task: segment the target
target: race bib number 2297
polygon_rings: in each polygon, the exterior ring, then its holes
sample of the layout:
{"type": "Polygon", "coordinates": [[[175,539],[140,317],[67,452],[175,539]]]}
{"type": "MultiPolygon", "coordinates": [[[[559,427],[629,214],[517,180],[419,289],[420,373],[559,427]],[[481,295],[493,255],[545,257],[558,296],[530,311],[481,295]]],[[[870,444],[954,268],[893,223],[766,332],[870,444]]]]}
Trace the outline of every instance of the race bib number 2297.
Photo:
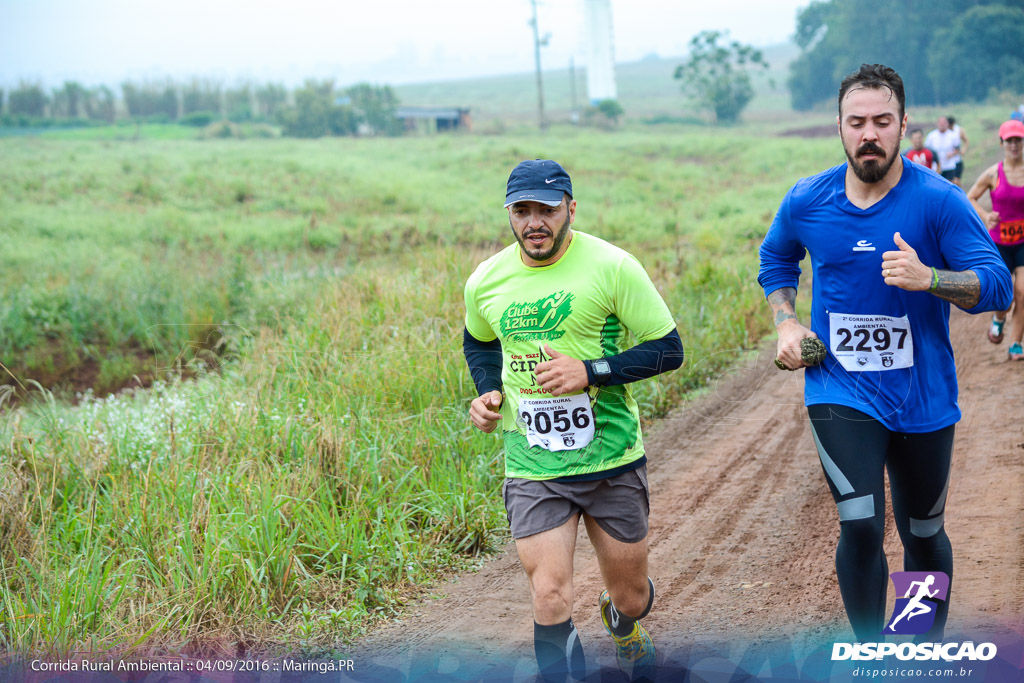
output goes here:
{"type": "Polygon", "coordinates": [[[830,332],[830,348],[834,356],[848,372],[896,370],[913,366],[913,338],[909,321],[906,315],[899,318],[879,315],[855,315],[829,312],[830,332]]]}

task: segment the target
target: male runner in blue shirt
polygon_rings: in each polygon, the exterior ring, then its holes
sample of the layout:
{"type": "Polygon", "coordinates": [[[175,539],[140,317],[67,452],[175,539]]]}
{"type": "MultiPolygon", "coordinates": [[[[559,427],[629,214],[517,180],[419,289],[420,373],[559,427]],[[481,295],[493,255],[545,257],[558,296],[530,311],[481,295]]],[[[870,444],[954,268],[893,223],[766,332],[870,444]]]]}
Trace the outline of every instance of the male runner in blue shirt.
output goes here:
{"type": "MultiPolygon", "coordinates": [[[[888,468],[895,520],[904,548],[905,571],[940,571],[952,576],[952,550],[943,526],[955,423],[960,419],[954,361],[948,324],[950,302],[970,313],[1005,310],[1012,294],[1009,274],[962,190],[901,156],[898,150],[907,125],[903,83],[896,71],[884,65],[865,65],[844,79],[839,90],[838,130],[849,162],[797,182],[785,197],[760,250],[760,281],[776,320],[778,363],[791,370],[804,367],[799,340],[810,337],[822,338],[829,350],[823,363],[805,370],[805,402],[826,479],[839,511],[840,533],[836,556],[837,577],[847,613],[858,641],[878,641],[884,625],[888,569],[882,545],[885,509],[883,470],[888,468]],[[805,251],[810,253],[813,276],[810,328],[798,322],[794,309],[800,268],[805,251]]],[[[949,605],[943,600],[925,641],[941,638],[949,605]]]]}

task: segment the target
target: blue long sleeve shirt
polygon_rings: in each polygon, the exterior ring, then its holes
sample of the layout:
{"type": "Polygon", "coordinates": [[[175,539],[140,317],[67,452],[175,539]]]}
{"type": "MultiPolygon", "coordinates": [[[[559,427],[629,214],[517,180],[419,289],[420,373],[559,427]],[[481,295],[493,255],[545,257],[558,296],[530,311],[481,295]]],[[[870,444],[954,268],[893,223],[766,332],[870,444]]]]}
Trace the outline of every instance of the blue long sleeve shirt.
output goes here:
{"type": "Polygon", "coordinates": [[[933,431],[957,422],[961,418],[953,352],[949,337],[949,303],[927,292],[910,292],[886,284],[881,274],[882,253],[899,249],[892,238],[896,231],[917,253],[922,264],[944,270],[975,272],[980,280],[980,301],[968,313],[1007,309],[1012,299],[1012,279],[983,225],[961,188],[900,156],[903,169],[900,181],[880,201],[864,210],[851,203],[845,194],[845,163],[798,182],[788,191],[760,248],[761,265],[758,280],[766,295],[782,287],[798,287],[801,259],[809,252],[812,269],[812,309],[810,329],[830,347],[823,364],[805,369],[805,405],[832,403],[853,407],[877,419],[893,431],[916,433],[933,431]]]}

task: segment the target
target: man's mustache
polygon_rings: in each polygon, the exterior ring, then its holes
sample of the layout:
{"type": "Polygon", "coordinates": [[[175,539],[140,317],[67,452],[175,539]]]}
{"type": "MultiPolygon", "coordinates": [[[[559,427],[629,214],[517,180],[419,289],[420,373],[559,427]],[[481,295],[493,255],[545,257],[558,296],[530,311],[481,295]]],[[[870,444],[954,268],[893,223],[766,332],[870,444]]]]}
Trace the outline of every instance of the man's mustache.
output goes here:
{"type": "Polygon", "coordinates": [[[879,147],[875,144],[870,142],[866,142],[857,151],[858,156],[866,154],[874,154],[884,158],[885,154],[884,150],[879,147]]]}

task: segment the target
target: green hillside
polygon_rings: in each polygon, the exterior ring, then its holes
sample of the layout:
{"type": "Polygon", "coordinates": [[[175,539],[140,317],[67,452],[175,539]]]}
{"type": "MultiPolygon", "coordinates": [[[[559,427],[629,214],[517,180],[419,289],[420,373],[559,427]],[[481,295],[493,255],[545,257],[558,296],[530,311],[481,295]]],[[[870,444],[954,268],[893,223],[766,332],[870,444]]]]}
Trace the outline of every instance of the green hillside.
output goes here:
{"type": "MultiPolygon", "coordinates": [[[[401,104],[413,106],[457,106],[470,107],[475,126],[486,132],[505,124],[533,123],[536,119],[537,106],[535,76],[531,70],[523,73],[453,81],[395,86],[401,104]]],[[[616,72],[620,102],[629,120],[657,117],[700,118],[704,115],[694,111],[692,103],[680,93],[680,84],[672,76],[684,57],[653,57],[617,65],[616,72]]],[[[750,104],[748,116],[771,117],[789,109],[789,95],[785,88],[789,64],[798,54],[798,49],[792,42],[764,49],[764,55],[770,66],[767,72],[755,77],[756,97],[750,104]]],[[[566,68],[545,69],[543,76],[546,113],[551,122],[569,121],[572,105],[570,70],[566,68]]],[[[586,71],[581,65],[575,69],[576,98],[579,107],[586,106],[586,71]]]]}

